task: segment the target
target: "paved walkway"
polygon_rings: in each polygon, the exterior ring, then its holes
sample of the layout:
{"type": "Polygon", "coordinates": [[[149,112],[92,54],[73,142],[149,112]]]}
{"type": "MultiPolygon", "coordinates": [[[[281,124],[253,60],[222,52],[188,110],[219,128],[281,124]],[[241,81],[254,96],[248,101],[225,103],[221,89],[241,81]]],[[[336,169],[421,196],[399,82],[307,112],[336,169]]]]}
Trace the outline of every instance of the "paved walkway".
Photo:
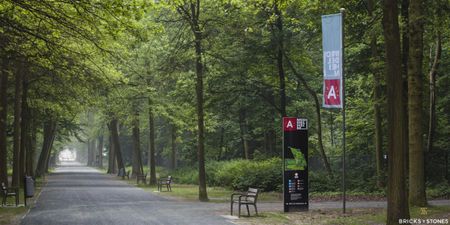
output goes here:
{"type": "Polygon", "coordinates": [[[58,168],[48,178],[48,184],[43,189],[36,204],[20,223],[24,225],[69,225],[73,224],[92,225],[111,225],[172,224],[176,225],[187,224],[203,224],[207,225],[218,224],[232,224],[220,215],[221,211],[217,211],[217,207],[209,207],[211,203],[183,202],[170,200],[144,191],[101,173],[94,169],[73,163],[64,165],[58,168]]]}
{"type": "MultiPolygon", "coordinates": [[[[36,204],[21,222],[22,225],[69,225],[73,224],[86,225],[134,225],[149,224],[156,225],[160,224],[171,225],[193,224],[198,225],[213,225],[232,224],[236,218],[221,215],[229,214],[229,203],[207,203],[179,201],[162,197],[132,186],[122,181],[101,173],[94,169],[74,163],[66,164],[59,167],[48,178],[48,183],[41,193],[36,204]]],[[[347,208],[386,208],[386,202],[380,201],[368,201],[364,202],[347,202],[347,208]]],[[[342,202],[318,202],[310,204],[310,209],[338,209],[342,208],[342,202]]],[[[283,211],[282,203],[269,203],[259,202],[258,207],[259,211],[283,211]]],[[[450,200],[439,200],[428,202],[432,205],[450,205],[450,200]]]]}

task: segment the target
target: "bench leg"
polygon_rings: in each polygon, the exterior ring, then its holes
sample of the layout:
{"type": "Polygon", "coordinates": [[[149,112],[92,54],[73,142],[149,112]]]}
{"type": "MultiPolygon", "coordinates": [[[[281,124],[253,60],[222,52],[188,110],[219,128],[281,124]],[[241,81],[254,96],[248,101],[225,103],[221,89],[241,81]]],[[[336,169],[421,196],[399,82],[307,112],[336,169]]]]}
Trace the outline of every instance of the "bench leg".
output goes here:
{"type": "Polygon", "coordinates": [[[19,204],[19,196],[17,192],[15,196],[16,204],[16,208],[19,204]]]}
{"type": "Polygon", "coordinates": [[[258,216],[258,212],[256,204],[254,204],[255,211],[257,216],[258,216]]]}
{"type": "Polygon", "coordinates": [[[238,209],[239,207],[239,212],[238,217],[240,217],[241,213],[241,204],[239,203],[238,202],[239,206],[238,209]]]}
{"type": "Polygon", "coordinates": [[[231,210],[231,215],[233,215],[233,199],[231,199],[231,203],[230,203],[231,205],[230,210],[231,208],[230,212],[231,210]]]}
{"type": "Polygon", "coordinates": [[[247,203],[246,205],[247,211],[249,218],[250,216],[249,207],[247,203]]]}

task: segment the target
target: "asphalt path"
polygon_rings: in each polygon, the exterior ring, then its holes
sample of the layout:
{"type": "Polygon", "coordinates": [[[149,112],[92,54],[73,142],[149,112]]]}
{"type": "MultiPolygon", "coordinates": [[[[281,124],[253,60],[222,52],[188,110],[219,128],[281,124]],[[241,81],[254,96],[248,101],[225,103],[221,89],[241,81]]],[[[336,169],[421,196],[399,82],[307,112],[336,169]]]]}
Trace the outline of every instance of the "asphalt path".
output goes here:
{"type": "MultiPolygon", "coordinates": [[[[70,225],[74,224],[83,225],[116,225],[153,224],[176,225],[191,224],[200,225],[204,224],[211,225],[233,224],[237,218],[228,216],[229,212],[229,203],[208,203],[184,201],[163,197],[154,193],[145,192],[141,189],[133,186],[113,176],[100,173],[98,170],[75,163],[66,163],[56,169],[48,178],[48,183],[43,189],[34,206],[21,221],[21,225],[70,225]]],[[[386,208],[386,201],[359,201],[357,202],[347,202],[347,208],[386,208]]],[[[342,202],[310,202],[310,209],[314,210],[321,209],[338,209],[342,208],[342,202]]],[[[278,202],[269,203],[265,202],[259,202],[258,207],[259,212],[270,211],[280,212],[283,208],[282,203],[278,202]]],[[[429,205],[450,205],[450,200],[429,201],[429,205]]]]}
{"type": "Polygon", "coordinates": [[[171,224],[175,225],[188,224],[204,224],[212,225],[231,224],[226,218],[222,217],[220,207],[211,207],[210,203],[190,202],[171,200],[132,186],[111,176],[102,174],[97,170],[74,163],[70,164],[66,164],[57,168],[48,178],[48,183],[43,189],[35,205],[20,223],[24,225],[69,225],[73,224],[84,225],[112,225],[171,224]]]}

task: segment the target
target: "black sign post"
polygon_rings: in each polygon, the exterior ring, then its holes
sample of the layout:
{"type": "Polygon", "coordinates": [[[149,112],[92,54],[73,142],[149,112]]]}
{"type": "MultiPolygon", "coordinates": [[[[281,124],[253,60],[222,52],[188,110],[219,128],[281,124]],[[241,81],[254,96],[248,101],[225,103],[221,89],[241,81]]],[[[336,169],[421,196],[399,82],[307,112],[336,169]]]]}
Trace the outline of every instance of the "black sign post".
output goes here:
{"type": "Polygon", "coordinates": [[[284,201],[283,199],[284,207],[284,212],[295,211],[307,211],[309,207],[308,186],[308,124],[307,119],[303,119],[290,117],[283,117],[283,164],[284,201]]]}

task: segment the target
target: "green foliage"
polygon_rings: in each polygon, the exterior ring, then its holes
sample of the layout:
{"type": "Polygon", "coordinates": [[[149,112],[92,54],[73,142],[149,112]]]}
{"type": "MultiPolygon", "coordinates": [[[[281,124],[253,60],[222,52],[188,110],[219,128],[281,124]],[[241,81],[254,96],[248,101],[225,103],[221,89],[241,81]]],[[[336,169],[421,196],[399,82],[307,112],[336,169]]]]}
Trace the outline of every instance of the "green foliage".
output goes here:
{"type": "MultiPolygon", "coordinates": [[[[237,160],[216,162],[208,162],[206,166],[207,178],[208,186],[219,186],[236,190],[245,190],[249,187],[253,187],[260,188],[265,191],[281,191],[282,179],[282,161],[278,157],[261,161],[237,160]]],[[[187,184],[197,184],[198,180],[198,173],[196,168],[183,168],[171,173],[176,182],[187,184]]]]}
{"type": "Polygon", "coordinates": [[[427,197],[427,198],[432,199],[436,198],[440,199],[442,198],[449,199],[450,197],[450,184],[449,182],[444,180],[444,181],[441,182],[437,184],[431,185],[429,184],[426,191],[427,197]]]}

